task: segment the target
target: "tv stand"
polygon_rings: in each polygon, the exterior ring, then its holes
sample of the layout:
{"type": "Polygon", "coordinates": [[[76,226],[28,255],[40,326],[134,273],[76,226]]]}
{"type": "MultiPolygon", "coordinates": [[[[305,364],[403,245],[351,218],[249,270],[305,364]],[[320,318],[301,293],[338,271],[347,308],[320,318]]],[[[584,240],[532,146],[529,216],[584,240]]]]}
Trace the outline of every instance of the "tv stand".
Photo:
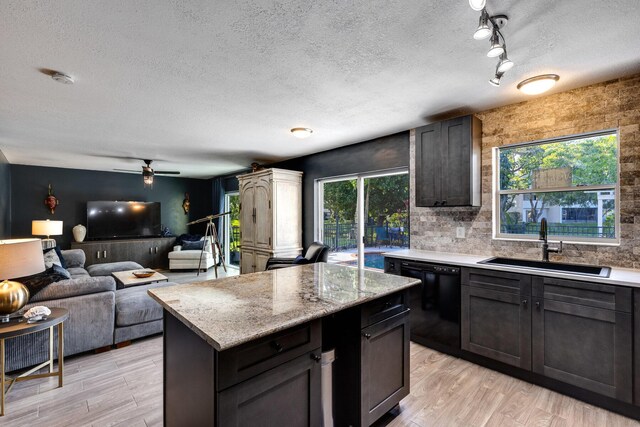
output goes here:
{"type": "Polygon", "coordinates": [[[168,254],[172,249],[176,241],[176,237],[152,237],[148,238],[127,239],[107,240],[96,240],[81,242],[72,242],[71,249],[81,249],[85,252],[87,265],[123,261],[134,261],[145,267],[152,268],[162,268],[167,269],[169,265],[168,254]]]}

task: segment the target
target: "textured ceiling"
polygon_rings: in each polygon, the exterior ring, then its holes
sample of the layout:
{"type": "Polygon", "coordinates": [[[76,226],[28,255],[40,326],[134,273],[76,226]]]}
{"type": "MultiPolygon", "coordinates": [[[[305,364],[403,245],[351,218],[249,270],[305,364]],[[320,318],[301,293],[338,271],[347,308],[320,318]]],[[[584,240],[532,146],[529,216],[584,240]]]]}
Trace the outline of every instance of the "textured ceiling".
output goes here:
{"type": "Polygon", "coordinates": [[[3,0],[0,4],[0,128],[0,148],[11,163],[103,170],[139,167],[142,162],[126,158],[153,158],[157,169],[179,169],[184,176],[208,177],[244,168],[253,161],[266,162],[312,153],[412,128],[447,113],[478,111],[527,99],[514,88],[522,78],[553,71],[562,77],[554,91],[561,91],[640,71],[640,11],[637,0],[588,1],[584,0],[489,0],[490,13],[507,13],[511,19],[504,30],[510,57],[517,65],[504,77],[500,89],[488,85],[497,61],[485,57],[488,41],[476,41],[471,37],[479,16],[465,1],[384,0],[326,1],[290,0],[183,1],[81,0],[41,1],[3,0]],[[40,70],[62,70],[77,79],[73,86],[57,84],[40,70]],[[289,134],[290,127],[311,127],[315,132],[311,138],[300,141],[289,134]]]}

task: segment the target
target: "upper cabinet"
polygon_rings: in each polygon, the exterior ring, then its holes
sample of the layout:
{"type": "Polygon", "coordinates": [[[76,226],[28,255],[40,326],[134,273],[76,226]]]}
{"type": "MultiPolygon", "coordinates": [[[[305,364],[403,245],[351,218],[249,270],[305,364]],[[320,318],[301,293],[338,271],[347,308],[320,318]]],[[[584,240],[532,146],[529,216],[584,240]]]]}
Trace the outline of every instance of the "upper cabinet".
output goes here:
{"type": "Polygon", "coordinates": [[[471,115],[431,124],[415,130],[415,176],[416,206],[427,207],[458,206],[481,206],[481,120],[471,115]]]}

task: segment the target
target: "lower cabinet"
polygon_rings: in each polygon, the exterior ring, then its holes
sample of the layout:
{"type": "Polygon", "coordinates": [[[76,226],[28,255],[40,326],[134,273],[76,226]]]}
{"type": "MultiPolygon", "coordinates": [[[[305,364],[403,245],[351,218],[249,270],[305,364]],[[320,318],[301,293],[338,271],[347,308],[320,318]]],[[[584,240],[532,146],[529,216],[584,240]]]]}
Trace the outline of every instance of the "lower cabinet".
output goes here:
{"type": "Polygon", "coordinates": [[[640,406],[640,289],[634,289],[634,302],[633,306],[634,328],[634,391],[635,389],[634,400],[635,405],[640,406]]]}
{"type": "Polygon", "coordinates": [[[241,259],[240,262],[240,270],[241,274],[265,271],[267,261],[272,255],[268,252],[259,251],[251,249],[241,249],[240,254],[241,259]]]}
{"type": "Polygon", "coordinates": [[[321,365],[317,360],[321,352],[319,348],[314,351],[303,355],[299,357],[223,391],[218,394],[218,425],[235,427],[271,425],[276,426],[307,427],[320,427],[322,423],[321,394],[321,365]]]}
{"type": "Polygon", "coordinates": [[[463,269],[461,293],[461,346],[464,350],[524,369],[531,370],[531,334],[530,293],[530,276],[486,270],[463,269]]]}
{"type": "Polygon", "coordinates": [[[370,425],[395,406],[404,397],[409,394],[409,309],[385,320],[363,329],[361,333],[361,365],[360,369],[361,387],[361,425],[366,427],[370,425]]]}
{"type": "MultiPolygon", "coordinates": [[[[633,296],[630,288],[571,280],[522,275],[488,270],[462,269],[462,315],[461,324],[462,348],[467,351],[536,373],[543,376],[628,403],[633,403],[634,372],[633,329],[633,296]]],[[[640,380],[636,379],[636,404],[640,403],[640,380]]],[[[635,295],[636,310],[640,309],[640,295],[635,295]]],[[[636,348],[636,373],[640,367],[640,360],[636,348]]],[[[636,335],[640,330],[640,322],[636,316],[636,335]]]]}
{"type": "Polygon", "coordinates": [[[168,254],[172,249],[175,242],[175,237],[169,238],[157,238],[85,242],[79,243],[74,241],[71,245],[71,249],[81,249],[85,252],[86,260],[85,265],[116,262],[123,261],[134,261],[147,268],[168,268],[168,254]]]}
{"type": "Polygon", "coordinates": [[[626,402],[631,403],[633,391],[633,352],[632,347],[633,331],[633,322],[630,310],[631,290],[612,286],[553,279],[535,278],[534,283],[534,307],[532,314],[533,371],[544,376],[626,402]],[[627,295],[615,295],[621,291],[628,291],[627,295]],[[615,309],[602,308],[608,306],[615,309]]]}

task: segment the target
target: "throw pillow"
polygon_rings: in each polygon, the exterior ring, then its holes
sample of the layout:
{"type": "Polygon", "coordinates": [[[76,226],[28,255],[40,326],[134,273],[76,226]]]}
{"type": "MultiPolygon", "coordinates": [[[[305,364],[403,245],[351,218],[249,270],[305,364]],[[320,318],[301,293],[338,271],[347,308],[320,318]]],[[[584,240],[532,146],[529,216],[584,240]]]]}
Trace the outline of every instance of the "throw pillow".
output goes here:
{"type": "Polygon", "coordinates": [[[45,268],[50,268],[54,265],[56,265],[62,267],[62,264],[60,259],[55,250],[53,248],[44,252],[44,260],[45,268]]]}
{"type": "Polygon", "coordinates": [[[203,249],[204,241],[196,241],[194,242],[184,241],[182,245],[182,250],[201,250],[203,249]]]}
{"type": "Polygon", "coordinates": [[[52,283],[70,278],[69,273],[65,270],[58,266],[55,265],[40,273],[22,278],[14,279],[16,281],[23,284],[29,291],[30,299],[34,297],[39,292],[44,289],[52,283]],[[60,271],[64,270],[68,274],[66,275],[60,271]]]}
{"type": "Polygon", "coordinates": [[[299,255],[294,259],[293,264],[308,264],[308,260],[303,256],[301,255],[299,255]]]}
{"type": "Polygon", "coordinates": [[[61,252],[60,248],[56,245],[53,249],[54,249],[60,261],[61,265],[62,268],[65,269],[67,268],[65,260],[61,252]]]}

